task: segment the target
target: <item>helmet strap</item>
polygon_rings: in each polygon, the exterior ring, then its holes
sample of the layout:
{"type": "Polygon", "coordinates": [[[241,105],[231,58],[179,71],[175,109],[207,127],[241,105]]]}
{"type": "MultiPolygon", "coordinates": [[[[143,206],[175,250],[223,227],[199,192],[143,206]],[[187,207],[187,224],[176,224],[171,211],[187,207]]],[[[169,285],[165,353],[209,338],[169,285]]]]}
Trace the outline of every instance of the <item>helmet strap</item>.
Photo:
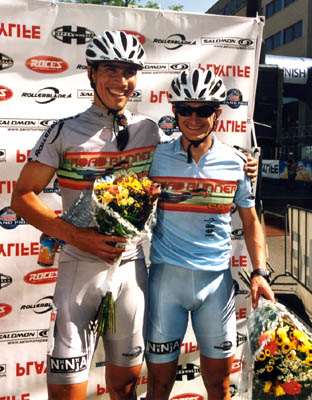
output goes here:
{"type": "MultiPolygon", "coordinates": [[[[186,137],[184,136],[188,141],[189,143],[187,149],[187,163],[192,163],[192,157],[191,148],[192,146],[196,148],[203,142],[204,142],[214,129],[215,128],[215,124],[214,124],[210,131],[201,139],[197,140],[190,140],[186,137]]],[[[178,126],[180,128],[178,121],[178,116],[179,115],[175,114],[175,119],[178,126]]],[[[180,130],[183,136],[184,135],[182,131],[180,130]]]]}

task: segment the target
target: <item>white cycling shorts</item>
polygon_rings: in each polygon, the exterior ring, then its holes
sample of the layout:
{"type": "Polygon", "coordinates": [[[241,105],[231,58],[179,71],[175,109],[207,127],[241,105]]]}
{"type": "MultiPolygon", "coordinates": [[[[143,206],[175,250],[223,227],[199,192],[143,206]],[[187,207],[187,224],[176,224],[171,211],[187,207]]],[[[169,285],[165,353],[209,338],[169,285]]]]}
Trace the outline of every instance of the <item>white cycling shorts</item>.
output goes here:
{"type": "MultiPolygon", "coordinates": [[[[81,383],[88,380],[88,375],[93,353],[99,339],[90,331],[90,323],[95,317],[102,298],[106,291],[106,286],[108,271],[104,265],[100,263],[69,258],[65,256],[59,264],[58,278],[54,296],[55,310],[52,315],[56,315],[55,321],[51,321],[48,344],[48,370],[47,375],[48,383],[63,384],[81,383]]],[[[117,297],[116,302],[116,333],[107,332],[103,338],[105,354],[105,361],[117,366],[128,367],[141,364],[143,360],[144,348],[144,339],[145,301],[147,281],[147,273],[144,259],[123,262],[115,272],[113,279],[117,297]]]]}

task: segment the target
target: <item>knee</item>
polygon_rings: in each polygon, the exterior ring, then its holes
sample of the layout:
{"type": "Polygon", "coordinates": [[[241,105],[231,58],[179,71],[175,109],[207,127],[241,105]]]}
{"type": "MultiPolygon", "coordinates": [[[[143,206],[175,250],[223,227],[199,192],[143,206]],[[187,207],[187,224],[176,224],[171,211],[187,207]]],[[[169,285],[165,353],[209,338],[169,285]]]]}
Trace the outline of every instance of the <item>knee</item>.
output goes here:
{"type": "Polygon", "coordinates": [[[147,396],[147,400],[161,400],[168,399],[174,382],[174,379],[170,379],[172,378],[168,376],[160,376],[149,371],[148,375],[147,396]]]}
{"type": "Polygon", "coordinates": [[[107,383],[107,387],[111,400],[135,400],[137,399],[136,392],[136,381],[135,381],[122,385],[117,385],[116,383],[110,382],[112,383],[107,383]]]}
{"type": "Polygon", "coordinates": [[[225,376],[223,377],[218,379],[212,378],[214,377],[209,377],[209,379],[206,379],[205,385],[208,393],[208,397],[210,397],[213,399],[227,400],[230,399],[230,381],[229,376],[225,376]]]}

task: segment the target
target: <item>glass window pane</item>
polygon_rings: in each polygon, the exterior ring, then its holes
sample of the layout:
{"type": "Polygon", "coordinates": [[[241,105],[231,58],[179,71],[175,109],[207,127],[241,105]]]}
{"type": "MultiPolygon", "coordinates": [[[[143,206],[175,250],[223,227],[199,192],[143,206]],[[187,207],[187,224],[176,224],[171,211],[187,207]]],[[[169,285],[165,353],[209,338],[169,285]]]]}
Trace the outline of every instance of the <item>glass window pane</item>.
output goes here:
{"type": "Polygon", "coordinates": [[[265,14],[266,18],[267,18],[271,17],[273,14],[274,13],[273,2],[272,2],[266,5],[266,16],[265,14]]]}
{"type": "Polygon", "coordinates": [[[275,12],[277,12],[281,10],[282,8],[282,0],[275,0],[274,9],[275,12]]]}
{"type": "Polygon", "coordinates": [[[298,38],[302,36],[302,31],[303,26],[302,21],[300,21],[294,25],[294,38],[298,38]]]}

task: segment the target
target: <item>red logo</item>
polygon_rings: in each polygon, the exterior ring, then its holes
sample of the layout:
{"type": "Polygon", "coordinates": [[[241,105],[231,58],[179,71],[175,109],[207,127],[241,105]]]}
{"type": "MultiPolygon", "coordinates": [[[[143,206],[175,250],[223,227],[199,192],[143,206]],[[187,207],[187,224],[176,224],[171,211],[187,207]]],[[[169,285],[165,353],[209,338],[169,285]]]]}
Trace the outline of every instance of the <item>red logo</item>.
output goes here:
{"type": "Polygon", "coordinates": [[[237,372],[241,371],[242,367],[242,361],[239,359],[234,359],[233,364],[232,362],[231,374],[233,374],[237,372]]]}
{"type": "Polygon", "coordinates": [[[172,397],[171,400],[182,400],[180,399],[189,400],[204,400],[204,397],[201,395],[193,393],[184,393],[186,394],[182,394],[172,397]]]}
{"type": "Polygon", "coordinates": [[[58,268],[45,268],[44,269],[40,269],[30,272],[26,275],[24,277],[24,281],[29,284],[32,284],[37,285],[55,283],[57,279],[58,268]]]}
{"type": "Polygon", "coordinates": [[[1,318],[9,314],[12,310],[12,306],[8,304],[4,303],[0,303],[0,318],[1,318]]]}
{"type": "Polygon", "coordinates": [[[145,36],[142,35],[142,34],[135,31],[127,30],[121,30],[126,33],[134,36],[138,39],[141,44],[144,44],[146,39],[145,40],[145,36]]]}
{"type": "Polygon", "coordinates": [[[13,91],[7,87],[0,85],[0,101],[6,100],[10,99],[13,95],[13,91]]]}
{"type": "Polygon", "coordinates": [[[67,70],[68,68],[68,63],[63,60],[60,58],[52,56],[35,56],[26,60],[25,64],[27,68],[28,68],[35,72],[42,73],[53,74],[57,73],[61,73],[67,70]]]}

